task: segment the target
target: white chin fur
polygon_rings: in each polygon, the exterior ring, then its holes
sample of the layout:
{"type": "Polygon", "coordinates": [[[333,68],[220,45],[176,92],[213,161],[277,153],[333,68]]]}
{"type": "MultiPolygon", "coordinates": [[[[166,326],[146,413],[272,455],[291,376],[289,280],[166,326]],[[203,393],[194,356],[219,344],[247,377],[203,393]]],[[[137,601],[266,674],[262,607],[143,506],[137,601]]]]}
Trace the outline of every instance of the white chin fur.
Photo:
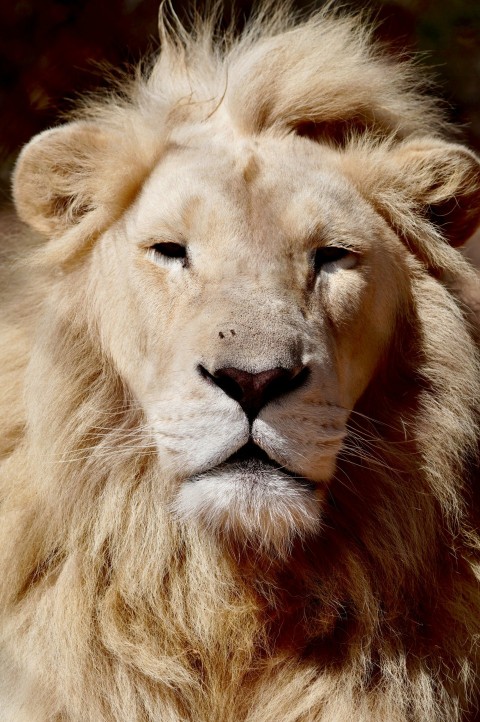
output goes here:
{"type": "Polygon", "coordinates": [[[320,525],[320,504],[316,492],[279,471],[256,464],[230,464],[198,475],[182,483],[173,505],[174,514],[183,522],[199,522],[217,535],[233,538],[241,544],[247,544],[261,550],[285,556],[289,551],[295,538],[303,538],[318,532],[320,525]]]}

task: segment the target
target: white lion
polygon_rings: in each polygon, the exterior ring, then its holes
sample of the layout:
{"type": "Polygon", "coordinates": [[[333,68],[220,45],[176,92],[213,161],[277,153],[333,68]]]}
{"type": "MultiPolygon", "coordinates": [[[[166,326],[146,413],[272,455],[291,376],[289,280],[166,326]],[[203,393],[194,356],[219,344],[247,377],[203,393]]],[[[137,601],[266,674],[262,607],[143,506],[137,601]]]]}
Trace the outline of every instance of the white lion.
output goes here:
{"type": "Polygon", "coordinates": [[[323,13],[299,24],[283,12],[264,12],[239,37],[216,40],[214,22],[200,23],[190,34],[161,20],[162,52],[146,77],[138,76],[101,101],[88,102],[73,121],[38,135],[21,153],[14,176],[14,196],[19,216],[49,242],[15,236],[25,262],[8,267],[3,319],[0,566],[0,706],[4,722],[472,722],[478,705],[480,612],[478,506],[479,362],[469,298],[479,281],[458,250],[480,221],[480,164],[472,152],[450,140],[435,103],[419,93],[410,66],[383,58],[358,20],[323,13]]]}

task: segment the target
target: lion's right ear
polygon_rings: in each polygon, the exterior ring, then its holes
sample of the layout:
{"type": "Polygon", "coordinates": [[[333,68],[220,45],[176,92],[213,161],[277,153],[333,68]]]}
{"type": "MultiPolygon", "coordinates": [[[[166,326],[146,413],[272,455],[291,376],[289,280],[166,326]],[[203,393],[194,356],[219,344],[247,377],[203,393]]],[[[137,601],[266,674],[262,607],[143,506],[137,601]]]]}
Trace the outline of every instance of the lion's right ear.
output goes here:
{"type": "Polygon", "coordinates": [[[22,151],[17,162],[13,178],[13,196],[19,216],[34,229],[47,236],[57,236],[81,220],[84,215],[95,208],[97,172],[107,146],[107,136],[99,126],[91,122],[77,121],[43,132],[31,140],[22,151]]]}

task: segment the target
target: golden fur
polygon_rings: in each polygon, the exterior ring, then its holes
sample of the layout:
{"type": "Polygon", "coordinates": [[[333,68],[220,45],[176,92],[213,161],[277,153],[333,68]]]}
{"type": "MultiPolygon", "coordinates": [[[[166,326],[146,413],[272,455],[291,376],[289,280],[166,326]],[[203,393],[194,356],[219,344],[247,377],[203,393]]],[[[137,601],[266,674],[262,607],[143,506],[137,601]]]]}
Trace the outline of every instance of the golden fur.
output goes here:
{"type": "Polygon", "coordinates": [[[466,149],[443,139],[446,129],[434,103],[418,92],[411,66],[382,58],[359,20],[323,13],[302,24],[267,8],[240,37],[214,41],[214,22],[200,23],[190,35],[161,19],[162,52],[151,69],[105,99],[89,102],[72,123],[39,136],[21,154],[14,177],[17,211],[48,243],[11,231],[9,241],[20,261],[8,261],[1,328],[2,396],[0,566],[1,592],[0,705],[6,722],[473,722],[478,706],[480,611],[478,509],[479,358],[470,304],[479,282],[456,248],[472,234],[480,216],[478,159],[466,149]],[[231,427],[243,440],[245,421],[237,405],[186,367],[212,355],[256,372],[294,359],[284,338],[298,339],[313,347],[310,382],[264,409],[253,431],[279,465],[311,480],[315,491],[303,491],[281,473],[271,489],[234,490],[230,476],[221,479],[232,501],[226,507],[197,457],[231,427]],[[151,228],[174,243],[179,225],[197,235],[198,274],[185,280],[179,265],[153,254],[151,228]],[[351,242],[346,258],[319,273],[314,319],[306,301],[307,257],[334,229],[336,245],[351,242]],[[166,225],[163,203],[177,185],[189,196],[181,217],[166,225]],[[162,440],[171,427],[191,436],[191,446],[170,448],[162,440]],[[194,483],[215,497],[192,502],[194,483]],[[171,421],[164,427],[152,424],[152,407],[171,421]],[[212,439],[198,417],[217,425],[212,439]],[[320,212],[325,226],[310,231],[320,212]],[[333,440],[346,427],[341,449],[333,440]],[[182,413],[195,409],[185,427],[182,413]],[[137,254],[131,262],[126,238],[137,254]],[[234,331],[245,341],[235,347],[234,331]]]}

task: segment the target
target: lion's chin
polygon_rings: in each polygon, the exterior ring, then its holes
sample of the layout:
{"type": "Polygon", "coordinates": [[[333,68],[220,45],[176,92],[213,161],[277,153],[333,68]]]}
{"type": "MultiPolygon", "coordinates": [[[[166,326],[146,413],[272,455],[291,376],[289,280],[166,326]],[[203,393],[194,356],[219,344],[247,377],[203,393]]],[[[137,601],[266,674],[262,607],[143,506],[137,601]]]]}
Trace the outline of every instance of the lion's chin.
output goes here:
{"type": "Polygon", "coordinates": [[[236,455],[213,469],[190,478],[181,485],[173,506],[174,512],[181,521],[199,523],[224,540],[229,538],[240,544],[251,546],[258,550],[282,556],[288,555],[294,540],[318,533],[321,519],[321,509],[319,493],[314,486],[305,479],[293,475],[259,459],[234,459],[236,455]]]}

